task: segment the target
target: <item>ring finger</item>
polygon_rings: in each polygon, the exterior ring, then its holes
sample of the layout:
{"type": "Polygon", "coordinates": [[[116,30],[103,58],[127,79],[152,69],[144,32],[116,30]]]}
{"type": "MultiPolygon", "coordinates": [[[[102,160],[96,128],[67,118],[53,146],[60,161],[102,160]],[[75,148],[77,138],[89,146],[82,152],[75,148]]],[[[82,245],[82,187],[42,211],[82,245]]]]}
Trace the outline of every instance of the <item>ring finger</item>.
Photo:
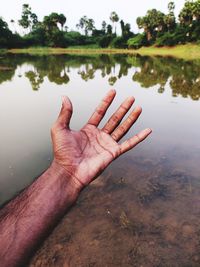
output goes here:
{"type": "Polygon", "coordinates": [[[129,110],[133,104],[135,100],[134,97],[128,97],[120,106],[117,110],[111,117],[102,129],[102,130],[108,134],[111,134],[120,123],[123,118],[125,115],[129,110]]]}
{"type": "Polygon", "coordinates": [[[112,137],[115,141],[119,141],[129,130],[134,123],[136,122],[142,111],[142,108],[140,107],[136,107],[130,114],[126,120],[113,131],[111,135],[112,137]]]}

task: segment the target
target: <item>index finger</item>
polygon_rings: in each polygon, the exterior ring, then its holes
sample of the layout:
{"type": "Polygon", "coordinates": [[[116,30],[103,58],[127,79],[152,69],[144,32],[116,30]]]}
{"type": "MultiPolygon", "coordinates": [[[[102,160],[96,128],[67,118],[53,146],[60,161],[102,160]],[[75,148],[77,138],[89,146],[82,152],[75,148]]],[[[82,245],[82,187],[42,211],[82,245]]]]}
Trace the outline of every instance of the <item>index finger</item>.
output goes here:
{"type": "Polygon", "coordinates": [[[88,124],[89,124],[93,125],[97,127],[98,126],[100,122],[103,118],[107,110],[111,104],[116,94],[116,91],[112,89],[107,94],[102,100],[98,107],[96,109],[92,116],[90,118],[88,122],[88,124]]]}

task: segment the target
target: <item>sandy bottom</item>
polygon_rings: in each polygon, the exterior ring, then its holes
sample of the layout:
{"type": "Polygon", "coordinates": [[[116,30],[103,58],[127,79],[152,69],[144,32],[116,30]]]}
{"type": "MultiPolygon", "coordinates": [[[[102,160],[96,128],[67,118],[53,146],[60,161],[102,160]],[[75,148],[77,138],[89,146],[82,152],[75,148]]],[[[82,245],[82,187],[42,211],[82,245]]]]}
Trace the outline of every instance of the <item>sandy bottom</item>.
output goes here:
{"type": "Polygon", "coordinates": [[[179,167],[175,168],[164,159],[157,162],[151,160],[124,158],[123,160],[115,162],[102,176],[83,192],[77,203],[67,214],[31,260],[29,267],[43,266],[84,267],[115,267],[120,266],[124,267],[135,266],[155,267],[169,266],[190,267],[200,266],[200,178],[190,175],[179,167]]]}

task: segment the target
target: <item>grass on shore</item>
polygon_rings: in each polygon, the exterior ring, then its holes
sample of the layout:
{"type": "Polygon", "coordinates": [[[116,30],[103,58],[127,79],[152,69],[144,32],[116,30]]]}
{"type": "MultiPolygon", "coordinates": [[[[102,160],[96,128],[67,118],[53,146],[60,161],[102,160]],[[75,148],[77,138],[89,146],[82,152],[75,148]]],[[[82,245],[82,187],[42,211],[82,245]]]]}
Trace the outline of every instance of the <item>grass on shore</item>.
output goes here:
{"type": "Polygon", "coordinates": [[[154,47],[143,47],[137,50],[131,49],[114,49],[106,48],[106,49],[91,47],[93,48],[78,46],[80,47],[58,48],[35,47],[24,49],[12,49],[8,50],[9,53],[20,54],[44,55],[55,54],[90,54],[137,54],[151,56],[168,56],[185,59],[188,60],[196,59],[200,59],[200,45],[194,44],[187,44],[185,45],[180,45],[173,47],[164,47],[160,48],[154,47]]]}
{"type": "Polygon", "coordinates": [[[106,49],[100,48],[93,48],[78,46],[74,46],[76,47],[62,48],[58,48],[38,47],[34,47],[22,49],[12,49],[8,50],[9,53],[18,54],[32,54],[32,55],[36,54],[40,55],[55,54],[123,54],[130,53],[131,50],[125,49],[116,49],[104,48],[106,49]]]}
{"type": "Polygon", "coordinates": [[[138,53],[142,55],[153,56],[170,56],[178,58],[186,59],[187,60],[200,59],[200,45],[194,44],[188,44],[184,45],[178,45],[174,47],[164,47],[160,48],[152,47],[143,47],[138,50],[138,53]]]}

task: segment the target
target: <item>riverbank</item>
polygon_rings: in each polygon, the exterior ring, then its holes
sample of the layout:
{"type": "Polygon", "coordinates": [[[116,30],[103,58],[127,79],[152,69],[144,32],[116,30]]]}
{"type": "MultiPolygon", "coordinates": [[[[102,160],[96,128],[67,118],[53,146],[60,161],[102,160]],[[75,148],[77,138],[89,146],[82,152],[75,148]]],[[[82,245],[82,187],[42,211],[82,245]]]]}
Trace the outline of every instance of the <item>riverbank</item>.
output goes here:
{"type": "Polygon", "coordinates": [[[125,54],[137,54],[149,56],[168,56],[185,59],[187,60],[200,59],[200,45],[194,44],[188,44],[184,45],[181,45],[173,47],[164,47],[160,48],[154,47],[143,47],[137,50],[131,49],[116,49],[104,48],[106,49],[98,48],[62,48],[51,48],[41,47],[22,49],[11,49],[7,51],[8,53],[19,54],[43,55],[47,55],[51,54],[55,55],[64,54],[83,54],[81,55],[88,54],[125,54]]]}
{"type": "Polygon", "coordinates": [[[163,47],[159,48],[155,47],[143,47],[136,51],[139,53],[139,54],[149,56],[170,56],[178,58],[183,59],[189,60],[200,59],[200,45],[194,44],[188,44],[184,45],[180,45],[173,47],[163,47]]]}
{"type": "Polygon", "coordinates": [[[73,48],[49,48],[41,47],[39,48],[35,47],[37,48],[18,49],[12,49],[8,50],[9,53],[18,54],[23,54],[42,55],[55,54],[53,55],[60,54],[85,54],[89,55],[94,54],[122,54],[133,53],[132,50],[124,49],[113,49],[105,48],[107,49],[97,48],[73,48]]]}

